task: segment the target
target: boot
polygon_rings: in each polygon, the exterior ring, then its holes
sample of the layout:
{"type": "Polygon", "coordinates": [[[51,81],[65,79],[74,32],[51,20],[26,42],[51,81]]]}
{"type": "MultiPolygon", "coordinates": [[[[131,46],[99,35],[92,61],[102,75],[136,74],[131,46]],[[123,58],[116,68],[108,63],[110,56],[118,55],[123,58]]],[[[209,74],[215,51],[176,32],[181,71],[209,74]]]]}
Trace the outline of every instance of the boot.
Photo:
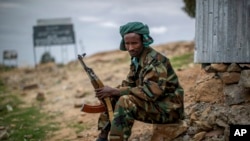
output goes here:
{"type": "Polygon", "coordinates": [[[108,135],[109,131],[103,130],[101,130],[101,132],[98,137],[96,141],[108,141],[108,135]]]}

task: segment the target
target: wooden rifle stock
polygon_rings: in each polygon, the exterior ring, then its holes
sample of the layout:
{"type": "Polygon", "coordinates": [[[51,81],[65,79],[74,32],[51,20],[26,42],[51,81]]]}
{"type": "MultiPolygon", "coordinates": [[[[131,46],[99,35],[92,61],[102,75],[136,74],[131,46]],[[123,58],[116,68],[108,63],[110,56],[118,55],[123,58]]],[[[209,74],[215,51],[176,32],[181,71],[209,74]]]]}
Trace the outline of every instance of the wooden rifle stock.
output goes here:
{"type": "MultiPolygon", "coordinates": [[[[110,98],[108,97],[107,97],[102,100],[100,105],[93,105],[83,104],[81,111],[89,113],[98,113],[103,112],[107,110],[107,113],[108,111],[110,121],[112,121],[113,117],[113,109],[110,98]]],[[[104,87],[104,86],[101,80],[99,79],[91,68],[87,67],[83,60],[83,57],[86,56],[86,53],[82,54],[84,55],[78,55],[78,59],[83,67],[88,76],[91,81],[91,83],[94,88],[95,89],[104,87]]]]}

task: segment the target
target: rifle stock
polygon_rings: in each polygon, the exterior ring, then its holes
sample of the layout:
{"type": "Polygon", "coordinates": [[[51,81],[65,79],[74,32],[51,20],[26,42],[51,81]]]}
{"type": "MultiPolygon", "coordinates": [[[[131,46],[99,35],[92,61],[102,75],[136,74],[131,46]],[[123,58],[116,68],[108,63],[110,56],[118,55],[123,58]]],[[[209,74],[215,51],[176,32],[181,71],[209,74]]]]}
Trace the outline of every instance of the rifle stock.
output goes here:
{"type": "MultiPolygon", "coordinates": [[[[108,97],[107,97],[102,100],[101,101],[100,99],[101,103],[100,105],[91,105],[83,104],[81,111],[89,113],[98,113],[107,111],[108,112],[110,121],[113,119],[113,109],[110,98],[108,97]]],[[[87,67],[83,60],[83,57],[87,54],[85,53],[82,55],[78,55],[78,59],[83,67],[88,76],[91,81],[91,83],[94,88],[95,89],[104,87],[104,86],[101,80],[99,79],[91,68],[87,67]]]]}
{"type": "Polygon", "coordinates": [[[81,110],[81,111],[89,113],[100,113],[106,111],[106,108],[104,104],[97,105],[93,105],[83,104],[81,110]]]}

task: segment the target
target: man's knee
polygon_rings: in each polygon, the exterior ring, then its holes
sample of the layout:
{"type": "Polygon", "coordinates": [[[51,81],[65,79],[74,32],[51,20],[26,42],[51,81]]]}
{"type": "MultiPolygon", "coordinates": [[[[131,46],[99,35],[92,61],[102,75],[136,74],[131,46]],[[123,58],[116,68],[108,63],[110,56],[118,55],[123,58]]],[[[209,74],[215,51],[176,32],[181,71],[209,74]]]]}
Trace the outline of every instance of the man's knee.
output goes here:
{"type": "Polygon", "coordinates": [[[128,108],[136,106],[135,105],[132,100],[134,96],[130,95],[124,95],[120,97],[117,102],[116,105],[119,105],[121,107],[128,108]]]}

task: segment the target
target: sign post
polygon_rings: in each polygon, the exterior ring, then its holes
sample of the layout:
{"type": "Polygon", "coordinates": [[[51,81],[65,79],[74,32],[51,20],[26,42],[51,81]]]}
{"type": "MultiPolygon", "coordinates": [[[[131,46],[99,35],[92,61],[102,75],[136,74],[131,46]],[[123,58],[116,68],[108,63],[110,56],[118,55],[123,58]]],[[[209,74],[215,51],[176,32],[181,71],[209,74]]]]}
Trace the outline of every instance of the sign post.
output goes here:
{"type": "MultiPolygon", "coordinates": [[[[60,19],[41,19],[37,21],[37,25],[33,27],[33,40],[34,50],[35,66],[36,64],[36,58],[35,47],[46,46],[58,45],[62,45],[75,44],[75,36],[74,32],[73,25],[70,18],[62,18],[60,19]]],[[[77,56],[77,48],[75,45],[75,52],[77,56]]]]}

